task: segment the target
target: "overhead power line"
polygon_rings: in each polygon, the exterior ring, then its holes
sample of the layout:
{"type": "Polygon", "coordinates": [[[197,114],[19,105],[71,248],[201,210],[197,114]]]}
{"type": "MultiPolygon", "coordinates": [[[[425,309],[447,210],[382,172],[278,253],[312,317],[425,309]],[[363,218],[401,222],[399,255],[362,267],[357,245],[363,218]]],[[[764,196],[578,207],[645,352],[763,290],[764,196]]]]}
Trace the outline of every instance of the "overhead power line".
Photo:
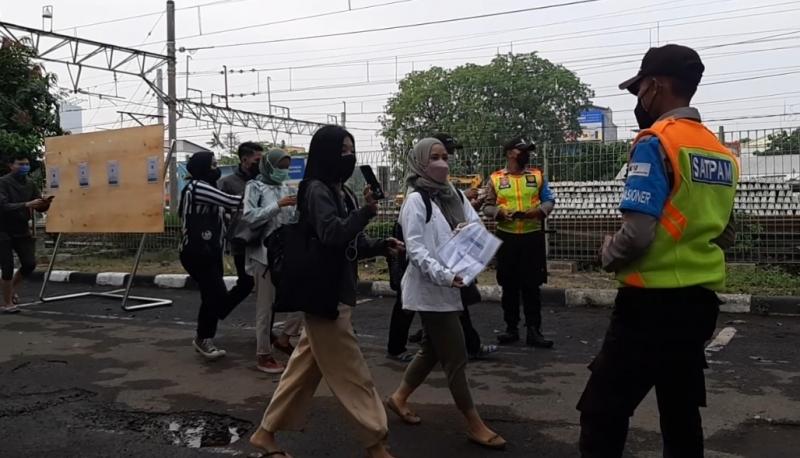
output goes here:
{"type": "MultiPolygon", "coordinates": [[[[557,8],[596,2],[600,0],[577,0],[573,1],[527,8],[491,13],[454,18],[383,27],[331,33],[306,36],[294,37],[239,43],[234,43],[209,46],[205,48],[225,48],[287,42],[303,40],[355,35],[369,33],[420,27],[487,18],[557,8]]],[[[239,28],[230,30],[230,31],[239,30],[239,28]]]]}
{"type": "MultiPolygon", "coordinates": [[[[94,26],[110,24],[148,17],[159,15],[165,13],[162,9],[161,11],[157,11],[107,20],[91,23],[67,27],[55,30],[56,32],[60,32],[83,28],[93,27],[94,26]]],[[[243,0],[218,0],[213,2],[185,7],[176,8],[176,11],[178,11],[199,8],[225,3],[231,3],[243,0]]]]}

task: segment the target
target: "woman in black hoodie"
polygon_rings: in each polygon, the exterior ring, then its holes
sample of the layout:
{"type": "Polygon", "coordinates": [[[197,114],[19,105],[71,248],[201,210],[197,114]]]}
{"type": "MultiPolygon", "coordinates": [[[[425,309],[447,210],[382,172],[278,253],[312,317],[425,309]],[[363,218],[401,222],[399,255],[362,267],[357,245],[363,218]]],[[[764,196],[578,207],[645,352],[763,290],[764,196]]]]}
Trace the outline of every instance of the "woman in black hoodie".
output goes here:
{"type": "Polygon", "coordinates": [[[182,192],[179,212],[182,220],[182,238],[180,250],[180,260],[186,271],[199,286],[201,299],[201,303],[198,315],[197,335],[193,342],[194,349],[208,360],[216,360],[226,355],[225,351],[216,347],[213,340],[216,334],[218,321],[225,318],[243,298],[229,294],[223,279],[223,249],[226,226],[224,220],[225,209],[231,210],[239,208],[242,197],[227,194],[217,189],[216,185],[221,174],[213,154],[209,152],[198,152],[191,156],[187,163],[190,180],[182,192]]]}
{"type": "Polygon", "coordinates": [[[369,192],[365,193],[366,205],[358,209],[356,196],[343,184],[354,172],[356,161],[353,135],[339,126],[325,126],[316,132],[311,141],[306,171],[297,196],[300,222],[318,242],[327,274],[319,278],[308,278],[307,288],[312,289],[312,304],[306,309],[304,330],[262,420],[260,427],[250,440],[252,444],[266,451],[268,456],[290,457],[287,453],[280,450],[274,440],[277,430],[301,430],[316,389],[323,378],[356,425],[359,437],[371,458],[391,458],[384,445],[388,431],[386,413],[354,333],[351,321],[352,308],[356,305],[357,259],[387,254],[404,248],[396,239],[370,240],[364,234],[364,229],[377,212],[377,203],[369,192]]]}

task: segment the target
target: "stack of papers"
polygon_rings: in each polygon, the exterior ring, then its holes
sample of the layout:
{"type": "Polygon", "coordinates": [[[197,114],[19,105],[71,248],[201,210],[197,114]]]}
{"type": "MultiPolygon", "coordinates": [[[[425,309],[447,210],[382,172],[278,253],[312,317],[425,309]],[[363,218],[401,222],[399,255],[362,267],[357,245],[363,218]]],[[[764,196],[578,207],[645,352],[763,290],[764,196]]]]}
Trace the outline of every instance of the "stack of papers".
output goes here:
{"type": "Polygon", "coordinates": [[[490,232],[480,223],[476,222],[466,225],[440,248],[437,253],[440,261],[450,270],[462,278],[465,285],[471,284],[487,266],[503,242],[490,232]]]}

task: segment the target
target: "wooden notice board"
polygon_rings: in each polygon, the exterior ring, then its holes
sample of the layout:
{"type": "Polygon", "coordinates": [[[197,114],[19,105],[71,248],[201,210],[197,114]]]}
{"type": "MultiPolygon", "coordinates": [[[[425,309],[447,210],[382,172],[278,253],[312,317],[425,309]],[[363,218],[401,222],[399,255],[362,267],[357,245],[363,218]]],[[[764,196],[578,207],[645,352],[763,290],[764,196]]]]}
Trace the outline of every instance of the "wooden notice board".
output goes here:
{"type": "Polygon", "coordinates": [[[47,216],[46,230],[50,233],[160,233],[164,231],[164,186],[163,179],[164,133],[163,124],[47,138],[45,142],[45,161],[47,177],[43,195],[55,197],[47,216]]]}

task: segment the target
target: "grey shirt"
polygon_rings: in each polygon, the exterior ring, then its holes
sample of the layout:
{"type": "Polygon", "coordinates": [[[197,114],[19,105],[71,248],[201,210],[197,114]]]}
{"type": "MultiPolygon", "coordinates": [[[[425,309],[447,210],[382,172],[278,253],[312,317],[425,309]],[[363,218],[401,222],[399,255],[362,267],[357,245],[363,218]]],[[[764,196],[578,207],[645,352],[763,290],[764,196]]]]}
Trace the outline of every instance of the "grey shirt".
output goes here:
{"type": "MultiPolygon", "coordinates": [[[[234,173],[220,179],[216,186],[223,192],[230,195],[243,196],[245,192],[246,186],[251,179],[250,175],[244,172],[240,164],[237,168],[234,173]]],[[[231,242],[230,247],[232,255],[239,255],[244,254],[245,250],[243,245],[231,242]]],[[[240,210],[238,208],[226,213],[226,225],[230,225],[232,218],[238,214],[240,210]]],[[[231,230],[230,226],[228,229],[231,230]]]]}
{"type": "MultiPolygon", "coordinates": [[[[647,214],[629,211],[624,211],[623,216],[623,223],[621,228],[613,237],[610,242],[602,247],[602,266],[605,271],[613,272],[621,270],[645,254],[655,238],[658,223],[658,219],[647,214]]],[[[734,216],[732,212],[727,226],[722,234],[712,242],[724,249],[731,247],[735,242],[734,216]]],[[[700,122],[701,118],[698,110],[692,107],[682,107],[666,113],[659,118],[660,120],[672,117],[678,119],[690,119],[700,122]]],[[[672,167],[662,147],[661,154],[670,183],[672,180],[672,167]]]]}

